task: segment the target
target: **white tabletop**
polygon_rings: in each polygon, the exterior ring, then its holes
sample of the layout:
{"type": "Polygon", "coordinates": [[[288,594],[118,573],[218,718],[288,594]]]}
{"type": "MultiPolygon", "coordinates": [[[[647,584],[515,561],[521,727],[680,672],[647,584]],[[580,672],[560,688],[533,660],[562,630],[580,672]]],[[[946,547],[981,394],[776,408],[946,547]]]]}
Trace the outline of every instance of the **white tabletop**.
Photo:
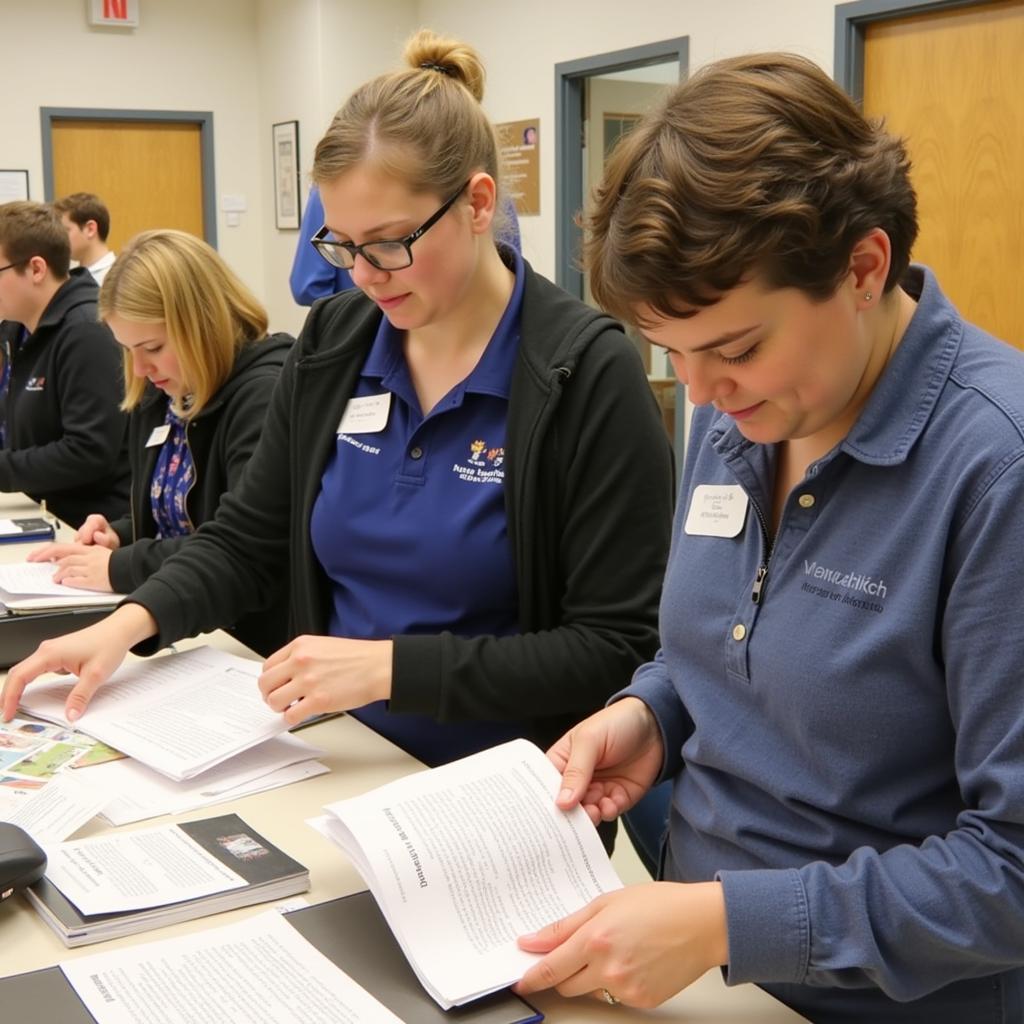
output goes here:
{"type": "MultiPolygon", "coordinates": [[[[335,846],[304,823],[326,804],[350,796],[423,768],[420,763],[352,718],[343,717],[319,723],[299,732],[298,736],[328,751],[322,759],[331,772],[297,784],[184,814],[170,820],[193,820],[231,811],[240,815],[247,823],[310,869],[311,888],[305,897],[312,904],[366,889],[359,874],[335,846]]],[[[553,1024],[676,1022],[683,1024],[792,1024],[803,1019],[751,984],[727,989],[719,971],[712,971],[656,1011],[638,1011],[622,1006],[611,1007],[590,998],[570,1000],[549,992],[530,998],[553,1024]]],[[[28,971],[94,952],[195,931],[264,910],[262,906],[245,908],[137,935],[73,949],[66,948],[22,897],[0,906],[0,977],[28,971]]],[[[38,514],[38,506],[19,495],[0,494],[0,517],[38,514]]],[[[256,657],[226,633],[218,632],[176,645],[177,649],[207,642],[235,653],[256,657]]],[[[639,878],[635,859],[622,832],[618,841],[626,847],[612,859],[626,882],[639,878]]],[[[19,561],[32,547],[26,544],[0,544],[0,561],[19,561]]],[[[110,829],[96,818],[76,835],[96,835],[110,829]]],[[[152,820],[127,828],[152,826],[152,820]]]]}

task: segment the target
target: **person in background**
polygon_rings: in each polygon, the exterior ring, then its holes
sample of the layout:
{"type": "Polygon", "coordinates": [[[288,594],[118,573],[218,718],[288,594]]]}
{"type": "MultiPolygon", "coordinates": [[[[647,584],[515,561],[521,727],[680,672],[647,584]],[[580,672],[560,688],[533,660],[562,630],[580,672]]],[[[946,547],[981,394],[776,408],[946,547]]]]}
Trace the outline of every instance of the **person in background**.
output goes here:
{"type": "Polygon", "coordinates": [[[546,955],[523,979],[523,993],[547,986],[642,1006],[658,1004],[713,966],[725,966],[728,984],[755,982],[814,1022],[1019,1023],[1024,1017],[1024,719],[1017,696],[1024,653],[1024,515],[1024,355],[963,320],[928,269],[908,262],[917,231],[916,202],[904,145],[873,122],[815,65],[797,56],[765,53],[710,64],[674,91],[615,149],[587,218],[585,256],[595,297],[664,349],[696,405],[661,610],[661,652],[609,706],[573,729],[549,751],[563,773],[562,808],[581,802],[593,820],[614,820],[660,777],[675,779],[662,881],[611,894],[520,943],[546,955]]]}
{"type": "Polygon", "coordinates": [[[115,260],[115,255],[106,244],[110,226],[109,210],[99,197],[91,193],[77,192],[56,200],[53,205],[68,233],[72,259],[76,261],[90,272],[98,285],[102,285],[105,277],[115,260]]]}
{"type": "MultiPolygon", "coordinates": [[[[309,242],[324,225],[324,212],[318,187],[313,184],[309,193],[299,232],[299,239],[290,275],[290,287],[295,303],[308,307],[316,300],[355,287],[347,269],[334,266],[323,259],[309,242]]],[[[518,252],[522,251],[519,229],[514,203],[506,202],[503,207],[502,235],[499,240],[518,252]]]]}
{"type": "MultiPolygon", "coordinates": [[[[186,232],[156,229],[138,235],[125,247],[100,291],[99,314],[113,332],[123,354],[125,389],[124,408],[130,412],[129,447],[133,484],[130,514],[110,522],[102,513],[89,515],[72,544],[51,543],[33,551],[28,560],[56,562],[55,580],[75,587],[127,593],[144,583],[205,521],[212,519],[223,494],[237,484],[259,440],[267,406],[293,339],[284,333],[267,337],[267,314],[259,302],[208,244],[186,232]]],[[[286,640],[287,606],[281,594],[267,610],[243,617],[231,631],[245,644],[266,655],[286,640]]]]}
{"type": "Polygon", "coordinates": [[[546,746],[579,714],[600,706],[655,649],[657,604],[670,535],[673,480],[671,447],[637,352],[619,324],[539,277],[514,250],[496,242],[498,156],[494,132],[480,106],[484,72],[475,50],[425,31],[407,43],[406,69],[371,80],[349,98],[317,147],[314,169],[327,220],[314,245],[334,265],[350,269],[356,288],[314,305],[271,402],[261,442],[238,486],[226,495],[216,517],[104,622],[42,647],[8,675],[2,712],[10,718],[23,687],[41,671],[65,665],[80,676],[67,708],[73,719],[133,644],[145,651],[237,618],[279,577],[289,576],[294,639],[266,661],[259,685],[268,705],[293,725],[317,713],[346,710],[429,765],[442,763],[522,735],[546,746]]]}
{"type": "Polygon", "coordinates": [[[85,268],[70,270],[69,238],[54,210],[42,204],[20,200],[0,205],[0,434],[0,491],[24,491],[74,528],[93,510],[115,519],[127,511],[129,488],[127,448],[127,419],[119,407],[122,395],[118,350],[108,329],[97,320],[97,284],[85,268]]]}

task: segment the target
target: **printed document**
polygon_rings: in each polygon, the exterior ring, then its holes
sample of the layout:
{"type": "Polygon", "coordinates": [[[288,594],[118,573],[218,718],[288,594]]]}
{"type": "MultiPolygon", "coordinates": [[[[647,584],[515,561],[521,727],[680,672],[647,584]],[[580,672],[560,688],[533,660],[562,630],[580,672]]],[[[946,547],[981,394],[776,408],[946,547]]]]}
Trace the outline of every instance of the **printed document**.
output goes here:
{"type": "Polygon", "coordinates": [[[131,758],[90,768],[89,782],[111,795],[102,815],[110,824],[118,826],[164,814],[175,814],[285,785],[328,772],[327,767],[313,759],[322,755],[323,751],[290,734],[284,734],[265,741],[190,780],[176,782],[131,758]]]}
{"type": "Polygon", "coordinates": [[[275,1024],[309,1024],[314,1021],[335,1024],[403,1024],[399,1019],[301,936],[290,924],[275,912],[267,912],[239,922],[177,938],[79,958],[62,964],[60,968],[98,1024],[134,1024],[143,1020],[150,1024],[248,1024],[271,1021],[275,1024]]]}
{"type": "MultiPolygon", "coordinates": [[[[125,664],[97,692],[75,726],[174,780],[189,779],[241,752],[287,730],[285,718],[265,705],[257,685],[262,663],[203,646],[186,652],[125,664]]],[[[76,680],[64,676],[27,687],[21,698],[21,708],[47,721],[65,723],[65,701],[76,680]]]]}
{"type": "MultiPolygon", "coordinates": [[[[53,563],[45,562],[37,563],[23,562],[19,563],[0,564],[0,589],[8,595],[44,597],[65,599],[68,605],[79,606],[84,598],[88,604],[93,602],[116,604],[125,596],[75,587],[53,582],[53,576],[56,568],[53,563]]],[[[17,607],[17,601],[5,601],[17,607]]]]}
{"type": "Polygon", "coordinates": [[[246,886],[245,879],[220,862],[174,824],[131,832],[100,836],[58,844],[47,848],[48,864],[45,877],[84,915],[105,914],[165,905],[246,886]]]}
{"type": "Polygon", "coordinates": [[[543,753],[527,740],[516,740],[437,768],[403,778],[360,796],[326,806],[325,815],[310,824],[342,846],[364,878],[422,984],[444,1009],[458,1005],[515,983],[539,956],[519,949],[515,939],[579,909],[599,895],[622,887],[593,825],[580,806],[564,813],[553,802],[562,782],[559,773],[543,753]]]}

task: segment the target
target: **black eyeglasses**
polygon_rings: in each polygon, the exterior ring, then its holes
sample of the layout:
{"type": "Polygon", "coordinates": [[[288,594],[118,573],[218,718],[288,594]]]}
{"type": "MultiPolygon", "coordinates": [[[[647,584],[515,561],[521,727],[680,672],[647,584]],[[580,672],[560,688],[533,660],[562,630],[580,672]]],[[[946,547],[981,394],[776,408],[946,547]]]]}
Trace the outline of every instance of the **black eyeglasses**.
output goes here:
{"type": "Polygon", "coordinates": [[[0,273],[7,270],[23,265],[29,262],[29,260],[25,260],[17,261],[4,266],[0,267],[0,273]]]}
{"type": "Polygon", "coordinates": [[[317,251],[329,264],[347,271],[354,266],[356,255],[361,254],[365,260],[377,269],[390,271],[408,268],[413,262],[412,245],[445,215],[469,184],[468,180],[464,185],[441,206],[432,216],[413,232],[401,239],[383,239],[357,245],[328,238],[330,231],[325,224],[310,241],[317,251]]]}

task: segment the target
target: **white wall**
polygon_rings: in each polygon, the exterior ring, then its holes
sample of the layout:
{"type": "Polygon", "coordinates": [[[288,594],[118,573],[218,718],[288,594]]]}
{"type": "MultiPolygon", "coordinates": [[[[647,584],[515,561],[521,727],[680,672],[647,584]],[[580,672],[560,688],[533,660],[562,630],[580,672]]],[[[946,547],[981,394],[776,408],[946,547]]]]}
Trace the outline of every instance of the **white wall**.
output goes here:
{"type": "Polygon", "coordinates": [[[508,121],[539,117],[541,122],[541,215],[521,218],[524,252],[537,270],[553,278],[555,268],[554,167],[554,64],[681,36],[690,36],[690,70],[720,57],[758,50],[782,49],[800,52],[832,73],[834,6],[829,0],[717,0],[649,0],[631,7],[618,0],[519,0],[514,4],[494,5],[473,0],[419,0],[420,22],[442,33],[453,34],[471,43],[481,52],[489,75],[485,106],[494,121],[508,121]]]}
{"type": "Polygon", "coordinates": [[[832,70],[834,7],[830,0],[718,0],[648,0],[641,6],[626,9],[619,0],[520,0],[514,5],[483,3],[478,0],[153,0],[141,0],[141,25],[136,31],[91,29],[86,25],[85,0],[0,0],[5,95],[0,103],[0,167],[29,168],[32,198],[43,199],[39,106],[213,110],[217,195],[244,194],[249,204],[239,227],[228,227],[218,208],[219,251],[266,302],[275,328],[296,331],[305,313],[291,302],[286,280],[299,234],[274,226],[270,132],[273,122],[299,119],[302,171],[308,175],[314,146],[340,102],[363,80],[400,65],[402,43],[420,24],[468,41],[480,50],[489,75],[484,107],[495,122],[541,118],[541,215],[520,219],[525,253],[539,271],[554,276],[554,64],[678,36],[689,36],[691,69],[718,57],[757,49],[792,49],[832,70]]]}
{"type": "Polygon", "coordinates": [[[226,228],[223,214],[218,210],[218,242],[220,252],[257,294],[264,292],[263,219],[257,205],[263,189],[259,157],[268,157],[271,143],[258,132],[258,68],[254,59],[256,44],[254,0],[143,0],[139,29],[96,30],[86,25],[86,0],[0,0],[0,29],[4,90],[0,105],[0,167],[29,169],[31,198],[43,201],[40,106],[128,109],[213,111],[214,117],[216,192],[245,195],[250,206],[237,228],[226,228]]]}
{"type": "Polygon", "coordinates": [[[303,241],[295,230],[278,230],[274,224],[270,140],[272,123],[299,119],[303,204],[305,199],[315,146],[342,101],[363,81],[399,65],[402,43],[417,27],[415,0],[393,0],[372,4],[356,0],[258,0],[258,65],[260,69],[260,129],[265,157],[263,164],[265,202],[268,210],[262,230],[265,264],[263,297],[275,328],[297,333],[306,311],[292,302],[287,281],[296,246],[303,241]]]}

